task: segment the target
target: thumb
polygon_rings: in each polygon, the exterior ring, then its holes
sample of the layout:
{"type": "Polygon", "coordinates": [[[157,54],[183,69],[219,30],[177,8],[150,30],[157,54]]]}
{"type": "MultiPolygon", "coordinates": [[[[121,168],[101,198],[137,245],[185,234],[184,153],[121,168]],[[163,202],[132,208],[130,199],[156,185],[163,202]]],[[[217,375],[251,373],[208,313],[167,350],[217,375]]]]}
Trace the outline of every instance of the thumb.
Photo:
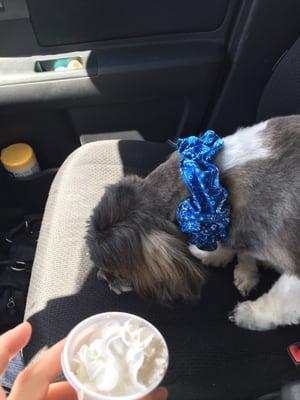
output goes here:
{"type": "Polygon", "coordinates": [[[142,400],[167,400],[168,394],[168,392],[166,388],[164,387],[160,387],[156,389],[151,393],[142,400]]]}

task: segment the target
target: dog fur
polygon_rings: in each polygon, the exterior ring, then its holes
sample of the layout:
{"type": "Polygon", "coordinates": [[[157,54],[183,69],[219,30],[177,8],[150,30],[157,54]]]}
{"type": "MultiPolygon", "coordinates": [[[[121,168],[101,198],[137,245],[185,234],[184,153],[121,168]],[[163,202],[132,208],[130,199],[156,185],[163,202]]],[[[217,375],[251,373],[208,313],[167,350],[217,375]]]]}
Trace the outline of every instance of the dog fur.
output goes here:
{"type": "Polygon", "coordinates": [[[169,302],[179,298],[191,300],[199,296],[205,279],[205,265],[225,265],[238,255],[238,261],[235,271],[235,284],[244,296],[259,282],[256,259],[272,266],[283,274],[272,290],[254,302],[245,301],[237,306],[230,318],[240,326],[256,330],[270,329],[277,326],[300,322],[300,268],[299,261],[300,251],[298,242],[300,235],[300,115],[271,119],[248,128],[242,128],[232,135],[224,138],[224,147],[214,161],[220,169],[222,184],[228,189],[231,220],[227,240],[213,252],[207,252],[190,245],[189,251],[187,241],[176,225],[175,214],[178,203],[189,195],[179,173],[179,157],[176,152],[144,179],[134,176],[125,177],[119,183],[109,186],[93,213],[89,224],[87,240],[92,260],[99,269],[99,275],[110,282],[129,283],[138,294],[163,302],[169,302]],[[289,283],[293,294],[297,292],[295,288],[298,284],[298,297],[293,299],[295,306],[291,315],[280,308],[278,299],[275,313],[273,297],[282,298],[281,290],[288,292],[289,283]]]}

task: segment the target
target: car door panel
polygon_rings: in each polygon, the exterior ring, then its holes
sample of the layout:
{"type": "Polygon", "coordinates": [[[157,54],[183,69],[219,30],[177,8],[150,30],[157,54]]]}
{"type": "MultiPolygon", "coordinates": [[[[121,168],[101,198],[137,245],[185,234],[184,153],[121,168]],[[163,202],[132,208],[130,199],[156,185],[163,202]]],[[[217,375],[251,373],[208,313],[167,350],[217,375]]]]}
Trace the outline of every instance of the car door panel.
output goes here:
{"type": "Polygon", "coordinates": [[[28,0],[28,4],[33,25],[40,46],[50,46],[74,43],[92,42],[110,39],[121,39],[131,37],[141,37],[165,34],[213,31],[220,27],[225,17],[228,8],[229,0],[203,0],[199,1],[191,0],[164,0],[164,2],[143,0],[76,0],[54,0],[50,1],[28,0]]]}
{"type": "MultiPolygon", "coordinates": [[[[260,43],[254,36],[256,19],[264,20],[266,26],[271,27],[275,11],[277,19],[279,11],[270,0],[263,2],[247,0],[199,0],[152,2],[133,0],[54,0],[50,1],[30,0],[2,0],[5,8],[0,14],[0,121],[8,121],[13,114],[14,120],[23,121],[24,111],[31,116],[32,130],[27,117],[25,137],[33,142],[41,142],[40,146],[46,148],[54,126],[42,126],[43,136],[38,137],[36,115],[41,108],[46,120],[50,119],[59,123],[64,119],[63,128],[57,126],[64,143],[70,141],[72,150],[82,135],[138,130],[141,136],[148,140],[164,141],[169,138],[198,133],[206,124],[213,112],[215,104],[225,79],[230,71],[241,74],[247,63],[246,57],[238,66],[239,71],[234,71],[234,56],[247,45],[250,31],[253,43],[260,43]],[[38,71],[36,63],[77,57],[82,63],[82,69],[73,71],[38,71]],[[74,135],[71,141],[70,132],[74,135]]],[[[0,140],[1,147],[11,142],[12,135],[16,137],[14,129],[7,122],[0,140]]],[[[227,116],[218,115],[218,120],[227,119],[235,120],[234,113],[230,108],[231,102],[227,104],[227,116]]],[[[297,4],[297,0],[286,0],[284,7],[290,15],[297,4]]],[[[51,166],[58,166],[62,161],[53,152],[51,166]]],[[[294,22],[290,21],[289,28],[282,32],[281,37],[295,32],[291,27],[294,22]]],[[[246,91],[251,82],[247,80],[243,82],[246,91]]],[[[216,126],[222,131],[222,122],[216,126]]],[[[243,109],[244,100],[238,106],[243,109]]],[[[224,95],[221,100],[226,103],[224,95]]],[[[251,54],[255,56],[255,48],[251,54]]]]}

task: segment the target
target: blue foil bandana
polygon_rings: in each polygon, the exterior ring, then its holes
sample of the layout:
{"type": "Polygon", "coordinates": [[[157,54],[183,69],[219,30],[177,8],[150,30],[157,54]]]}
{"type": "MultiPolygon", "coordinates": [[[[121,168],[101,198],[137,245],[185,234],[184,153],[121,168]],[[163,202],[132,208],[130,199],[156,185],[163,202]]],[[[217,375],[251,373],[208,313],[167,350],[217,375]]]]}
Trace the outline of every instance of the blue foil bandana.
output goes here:
{"type": "Polygon", "coordinates": [[[180,166],[181,175],[189,190],[191,196],[180,203],[177,209],[176,216],[180,229],[183,233],[188,234],[190,242],[199,248],[205,250],[212,250],[216,249],[218,242],[225,241],[230,220],[230,212],[229,207],[225,204],[228,196],[227,191],[221,186],[218,168],[211,162],[215,155],[223,147],[223,141],[214,131],[208,130],[200,137],[193,136],[177,140],[177,144],[178,152],[181,157],[180,166]]]}

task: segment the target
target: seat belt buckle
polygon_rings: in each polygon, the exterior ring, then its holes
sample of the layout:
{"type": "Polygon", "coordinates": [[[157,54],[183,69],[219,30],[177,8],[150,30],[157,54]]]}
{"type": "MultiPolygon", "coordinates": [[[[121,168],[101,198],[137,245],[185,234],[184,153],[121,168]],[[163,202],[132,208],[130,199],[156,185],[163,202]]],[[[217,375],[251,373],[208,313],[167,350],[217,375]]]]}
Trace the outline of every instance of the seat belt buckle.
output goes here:
{"type": "Polygon", "coordinates": [[[290,345],[289,345],[287,350],[289,355],[299,372],[300,372],[300,342],[297,342],[290,345]]]}

